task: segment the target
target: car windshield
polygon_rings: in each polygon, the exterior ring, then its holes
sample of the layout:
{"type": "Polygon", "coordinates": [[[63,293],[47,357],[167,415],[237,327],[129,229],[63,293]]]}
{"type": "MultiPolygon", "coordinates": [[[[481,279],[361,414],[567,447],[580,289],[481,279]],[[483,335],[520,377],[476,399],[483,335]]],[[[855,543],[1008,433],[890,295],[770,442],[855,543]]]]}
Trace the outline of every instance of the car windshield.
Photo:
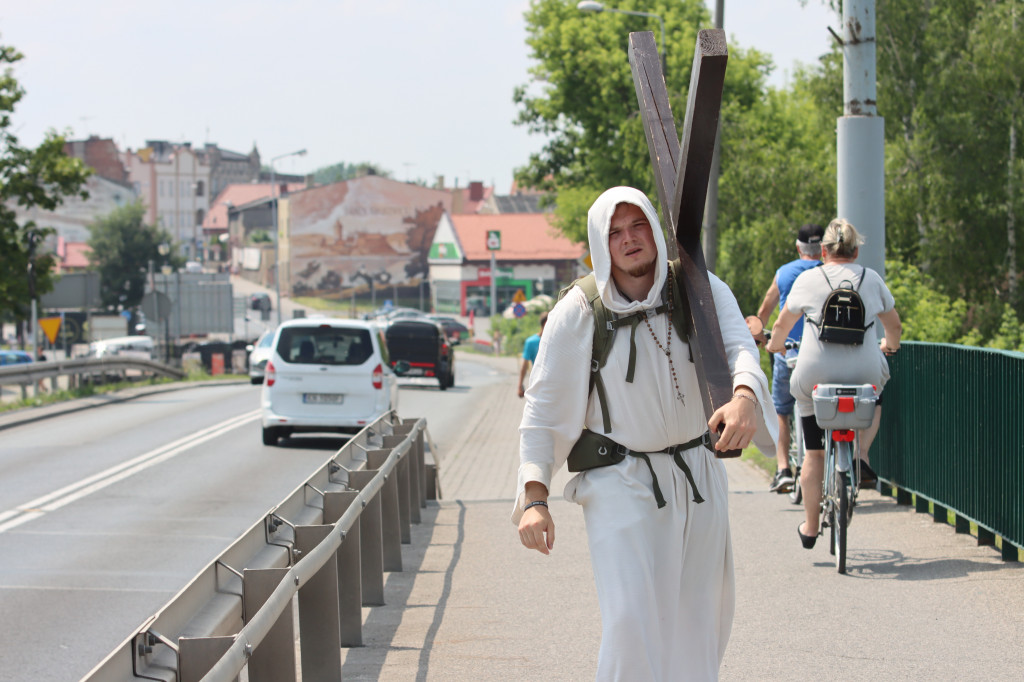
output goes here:
{"type": "Polygon", "coordinates": [[[276,351],[286,362],[299,364],[361,365],[373,355],[371,336],[367,329],[338,327],[324,325],[315,327],[290,327],[282,329],[276,351]]]}
{"type": "Polygon", "coordinates": [[[273,332],[266,332],[260,340],[256,346],[263,348],[268,348],[272,346],[273,339],[274,335],[273,332]]]}

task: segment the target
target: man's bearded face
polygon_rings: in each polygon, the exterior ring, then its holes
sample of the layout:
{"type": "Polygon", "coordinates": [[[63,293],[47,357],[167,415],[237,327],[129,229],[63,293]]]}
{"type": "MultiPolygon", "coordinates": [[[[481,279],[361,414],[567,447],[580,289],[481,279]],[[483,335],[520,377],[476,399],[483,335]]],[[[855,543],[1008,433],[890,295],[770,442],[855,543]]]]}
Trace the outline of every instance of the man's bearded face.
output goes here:
{"type": "Polygon", "coordinates": [[[636,278],[645,276],[654,269],[657,257],[657,248],[650,223],[642,209],[634,204],[620,203],[614,211],[610,223],[608,242],[613,276],[617,272],[636,278]]]}

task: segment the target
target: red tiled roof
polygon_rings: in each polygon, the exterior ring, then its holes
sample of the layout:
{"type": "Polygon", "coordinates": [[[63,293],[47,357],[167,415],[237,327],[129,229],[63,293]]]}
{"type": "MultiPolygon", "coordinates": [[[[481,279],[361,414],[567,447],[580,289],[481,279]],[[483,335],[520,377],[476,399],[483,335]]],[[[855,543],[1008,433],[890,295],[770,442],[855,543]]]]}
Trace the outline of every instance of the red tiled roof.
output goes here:
{"type": "MultiPolygon", "coordinates": [[[[240,206],[263,198],[270,197],[272,193],[272,185],[268,183],[250,183],[246,184],[231,184],[224,188],[213,201],[210,208],[203,221],[202,225],[203,231],[226,231],[228,227],[228,202],[233,206],[240,206]]],[[[286,186],[289,192],[305,189],[304,183],[290,183],[286,186]]]]}
{"type": "Polygon", "coordinates": [[[490,259],[490,254],[485,245],[488,230],[500,230],[502,249],[495,253],[497,261],[550,260],[578,259],[585,251],[584,246],[572,242],[556,230],[549,219],[550,214],[457,214],[450,217],[467,261],[485,261],[490,259]]]}
{"type": "Polygon", "coordinates": [[[91,248],[86,242],[64,242],[63,247],[63,251],[60,263],[60,269],[86,269],[90,264],[88,256],[91,252],[91,248]]]}

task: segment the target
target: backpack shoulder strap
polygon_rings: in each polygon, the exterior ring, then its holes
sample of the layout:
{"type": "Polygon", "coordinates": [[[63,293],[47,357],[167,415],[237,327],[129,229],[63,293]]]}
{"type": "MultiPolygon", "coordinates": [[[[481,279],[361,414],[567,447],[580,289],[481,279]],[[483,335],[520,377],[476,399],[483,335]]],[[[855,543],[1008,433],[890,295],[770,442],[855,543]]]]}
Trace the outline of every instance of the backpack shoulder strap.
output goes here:
{"type": "Polygon", "coordinates": [[[575,285],[581,289],[594,316],[594,326],[588,395],[596,389],[602,413],[604,433],[611,433],[611,428],[606,391],[600,373],[607,361],[612,345],[613,336],[616,329],[614,322],[617,316],[606,308],[601,300],[593,273],[578,279],[560,293],[560,299],[575,285]]]}

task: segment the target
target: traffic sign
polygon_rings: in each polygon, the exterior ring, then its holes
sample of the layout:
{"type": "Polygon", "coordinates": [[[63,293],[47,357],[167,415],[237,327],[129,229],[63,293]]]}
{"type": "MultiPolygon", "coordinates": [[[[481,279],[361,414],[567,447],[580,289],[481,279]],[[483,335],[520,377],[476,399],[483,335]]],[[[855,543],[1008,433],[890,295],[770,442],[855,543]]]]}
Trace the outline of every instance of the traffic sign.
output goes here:
{"type": "Polygon", "coordinates": [[[527,300],[525,294],[521,288],[514,293],[513,299],[513,303],[523,303],[527,300]]]}
{"type": "Polygon", "coordinates": [[[496,251],[501,249],[501,238],[499,230],[489,230],[487,233],[487,239],[486,241],[487,249],[491,251],[496,251]]]}
{"type": "Polygon", "coordinates": [[[526,309],[524,305],[520,302],[516,302],[513,307],[513,313],[516,318],[522,318],[526,313],[526,309]]]}
{"type": "Polygon", "coordinates": [[[51,345],[56,343],[57,334],[61,325],[61,317],[50,317],[46,318],[41,318],[37,321],[44,332],[51,345]]]}

